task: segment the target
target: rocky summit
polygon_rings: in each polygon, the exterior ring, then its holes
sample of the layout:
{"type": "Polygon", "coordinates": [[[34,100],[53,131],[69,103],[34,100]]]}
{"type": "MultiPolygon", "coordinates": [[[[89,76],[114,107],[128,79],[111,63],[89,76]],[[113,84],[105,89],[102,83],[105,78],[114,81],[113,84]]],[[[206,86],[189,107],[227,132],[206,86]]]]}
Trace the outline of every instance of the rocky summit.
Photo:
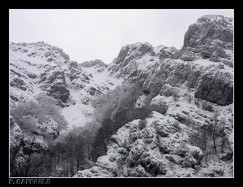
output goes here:
{"type": "MultiPolygon", "coordinates": [[[[119,126],[119,128],[109,135],[104,154],[100,155],[89,167],[79,168],[73,177],[233,177],[234,118],[233,101],[234,76],[233,45],[233,19],[218,15],[207,15],[198,19],[196,23],[190,25],[184,36],[184,43],[182,48],[168,47],[162,45],[155,47],[148,43],[139,42],[122,47],[115,59],[108,65],[97,59],[81,63],[70,60],[69,56],[61,49],[43,42],[31,43],[10,43],[9,63],[10,67],[10,107],[14,109],[24,102],[38,100],[38,95],[41,93],[52,98],[68,125],[66,132],[76,127],[84,127],[95,119],[94,113],[96,109],[93,103],[96,99],[124,84],[139,84],[142,92],[136,99],[132,107],[135,110],[150,109],[148,115],[135,118],[119,126]]],[[[37,122],[38,131],[27,132],[12,116],[10,120],[10,145],[12,152],[22,155],[32,152],[39,152],[43,150],[48,150],[51,144],[47,136],[54,140],[62,133],[58,128],[59,121],[52,116],[48,116],[37,122]]]]}
{"type": "Polygon", "coordinates": [[[221,62],[232,67],[233,60],[232,62],[233,54],[232,52],[233,48],[233,22],[232,18],[222,17],[224,16],[207,15],[209,16],[204,16],[198,19],[197,23],[190,25],[187,32],[185,34],[184,40],[184,44],[182,49],[180,59],[185,59],[183,60],[189,61],[194,60],[198,58],[208,59],[213,62],[221,62]]]}

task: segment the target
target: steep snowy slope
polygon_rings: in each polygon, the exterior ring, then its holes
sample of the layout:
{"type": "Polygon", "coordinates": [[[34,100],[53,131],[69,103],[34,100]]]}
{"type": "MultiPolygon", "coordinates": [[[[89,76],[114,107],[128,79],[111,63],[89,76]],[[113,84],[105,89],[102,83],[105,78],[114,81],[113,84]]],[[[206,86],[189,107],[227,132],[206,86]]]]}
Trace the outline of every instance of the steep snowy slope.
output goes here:
{"type": "MultiPolygon", "coordinates": [[[[93,120],[92,116],[94,108],[91,106],[91,102],[98,94],[104,93],[108,90],[113,89],[118,85],[119,85],[124,81],[121,79],[117,79],[109,76],[107,70],[105,66],[95,65],[87,67],[83,67],[82,63],[77,65],[84,73],[84,74],[89,76],[89,80],[88,80],[86,85],[83,85],[83,80],[78,79],[74,80],[66,79],[69,80],[68,85],[70,93],[70,105],[65,107],[62,111],[65,118],[71,126],[69,127],[79,126],[83,126],[87,122],[93,120]],[[82,85],[81,87],[79,86],[76,85],[82,85]]],[[[75,67],[75,72],[77,69],[75,67]]]]}
{"type": "Polygon", "coordinates": [[[50,69],[59,66],[63,65],[70,58],[66,54],[62,52],[62,50],[56,47],[53,47],[48,44],[41,42],[26,44],[28,43],[12,43],[11,41],[10,46],[9,54],[10,74],[10,106],[13,106],[13,103],[20,101],[30,100],[39,93],[42,91],[38,85],[39,78],[43,69],[47,69],[46,66],[50,69]]]}
{"type": "Polygon", "coordinates": [[[20,102],[34,100],[37,95],[41,93],[44,93],[56,99],[57,104],[61,107],[64,116],[70,125],[70,129],[73,126],[83,126],[86,122],[91,120],[92,108],[90,101],[97,95],[115,87],[117,85],[121,83],[121,80],[109,77],[105,65],[95,64],[90,63],[91,65],[87,67],[81,65],[74,61],[69,60],[69,57],[60,49],[52,46],[43,42],[39,42],[35,43],[10,43],[10,51],[9,55],[10,59],[10,106],[13,107],[20,102]]]}
{"type": "Polygon", "coordinates": [[[21,129],[19,124],[10,115],[10,133],[11,137],[10,142],[11,158],[12,164],[19,161],[28,159],[27,153],[38,152],[49,149],[50,139],[46,137],[53,137],[51,141],[57,138],[60,133],[65,133],[75,127],[80,127],[85,125],[85,123],[92,120],[93,107],[91,105],[91,101],[98,95],[105,92],[113,88],[122,81],[115,78],[110,78],[107,74],[105,67],[101,67],[95,64],[89,67],[83,67],[76,62],[69,59],[68,55],[64,53],[62,49],[57,48],[43,42],[31,43],[12,43],[11,41],[9,48],[10,85],[10,110],[15,109],[19,104],[28,101],[37,101],[37,97],[42,93],[55,99],[56,105],[60,107],[60,111],[68,125],[64,131],[60,131],[58,122],[54,119],[47,116],[41,117],[45,120],[41,120],[33,116],[29,115],[20,116],[23,120],[29,118],[36,129],[32,130],[33,126],[25,130],[21,129]]]}

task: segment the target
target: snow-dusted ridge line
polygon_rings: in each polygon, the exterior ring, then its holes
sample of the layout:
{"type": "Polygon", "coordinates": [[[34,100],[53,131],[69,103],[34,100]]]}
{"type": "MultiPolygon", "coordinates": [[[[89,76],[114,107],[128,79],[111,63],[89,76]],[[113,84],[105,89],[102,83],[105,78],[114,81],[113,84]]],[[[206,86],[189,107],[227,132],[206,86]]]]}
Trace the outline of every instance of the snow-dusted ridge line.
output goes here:
{"type": "MultiPolygon", "coordinates": [[[[89,102],[96,95],[90,95],[90,89],[98,90],[104,93],[106,90],[113,89],[123,81],[109,76],[109,75],[106,69],[107,66],[100,60],[91,61],[91,66],[85,67],[86,66],[70,60],[69,59],[62,49],[57,48],[43,42],[29,43],[18,43],[10,42],[10,51],[9,55],[10,59],[10,82],[12,82],[16,79],[16,84],[12,83],[10,84],[14,85],[10,87],[10,95],[17,100],[25,101],[34,99],[40,93],[47,93],[43,88],[49,86],[45,79],[51,76],[53,72],[64,72],[64,77],[60,79],[57,76],[51,85],[60,84],[64,81],[70,93],[70,101],[68,100],[67,106],[62,109],[62,113],[70,125],[70,129],[75,126],[83,126],[87,122],[92,120],[91,114],[93,110],[93,108],[89,102]],[[74,74],[76,73],[75,77],[71,79],[70,75],[74,74]],[[29,79],[29,76],[33,75],[34,79],[29,79]],[[86,77],[90,80],[84,82],[86,77]],[[78,77],[83,75],[84,79],[78,77]],[[18,82],[24,86],[20,87],[18,82]],[[81,86],[80,88],[76,88],[77,86],[81,86]],[[26,90],[24,93],[22,89],[26,90]]],[[[11,100],[11,106],[15,106],[18,102],[11,100]]]]}

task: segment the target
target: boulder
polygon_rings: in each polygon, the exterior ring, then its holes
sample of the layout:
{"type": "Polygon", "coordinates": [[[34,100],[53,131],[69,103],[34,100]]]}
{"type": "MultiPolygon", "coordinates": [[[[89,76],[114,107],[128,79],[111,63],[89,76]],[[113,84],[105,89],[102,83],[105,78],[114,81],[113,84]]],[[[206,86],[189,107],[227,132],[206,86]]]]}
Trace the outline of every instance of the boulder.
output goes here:
{"type": "Polygon", "coordinates": [[[231,73],[222,71],[215,71],[211,70],[211,71],[206,72],[202,77],[198,87],[195,93],[195,97],[203,99],[223,106],[233,103],[233,78],[231,73]]]}

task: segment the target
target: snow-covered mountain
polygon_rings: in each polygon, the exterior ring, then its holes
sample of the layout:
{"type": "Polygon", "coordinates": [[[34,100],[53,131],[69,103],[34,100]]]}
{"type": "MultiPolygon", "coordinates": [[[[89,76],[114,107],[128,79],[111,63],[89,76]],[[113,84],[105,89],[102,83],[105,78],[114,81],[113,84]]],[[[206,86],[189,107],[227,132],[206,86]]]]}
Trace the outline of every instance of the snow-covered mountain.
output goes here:
{"type": "Polygon", "coordinates": [[[191,25],[185,35],[184,45],[181,50],[162,46],[154,47],[147,43],[138,43],[125,46],[121,49],[117,58],[109,65],[108,69],[112,76],[122,78],[129,82],[139,81],[146,91],[136,102],[135,107],[146,107],[151,106],[156,108],[146,120],[137,119],[128,123],[118,130],[116,134],[111,137],[106,155],[99,157],[94,167],[78,172],[75,177],[149,177],[153,176],[160,177],[231,177],[233,173],[233,79],[233,30],[232,19],[221,16],[205,16],[198,19],[197,23],[191,25]],[[217,138],[211,138],[207,129],[219,127],[217,138]]]}
{"type": "Polygon", "coordinates": [[[24,43],[10,43],[10,51],[9,55],[10,59],[10,106],[13,107],[20,101],[26,101],[34,99],[39,94],[43,92],[49,96],[55,98],[58,105],[63,108],[62,111],[70,125],[75,126],[82,126],[87,121],[88,121],[93,109],[90,104],[90,100],[97,95],[115,87],[117,85],[121,83],[121,81],[111,77],[107,76],[107,72],[104,63],[98,60],[99,63],[95,64],[94,63],[90,66],[85,66],[85,62],[80,64],[74,61],[69,60],[69,57],[61,49],[42,42],[28,44],[24,43]]]}
{"type": "MultiPolygon", "coordinates": [[[[28,101],[36,101],[38,96],[42,93],[55,99],[56,105],[60,107],[61,112],[68,125],[66,129],[68,131],[75,127],[81,127],[85,125],[85,123],[93,120],[92,114],[94,109],[91,104],[92,99],[121,83],[122,81],[108,76],[108,73],[104,66],[100,66],[100,62],[89,67],[85,67],[78,63],[70,60],[68,55],[64,53],[62,49],[52,46],[43,42],[31,43],[15,43],[11,42],[9,49],[10,81],[10,109],[15,109],[18,105],[20,103],[28,101]]],[[[35,122],[39,129],[45,130],[44,134],[36,132],[30,133],[24,133],[14,119],[11,118],[10,128],[11,136],[10,142],[12,150],[20,150],[21,154],[29,150],[39,151],[48,149],[49,144],[45,136],[55,134],[55,138],[61,133],[57,126],[57,122],[51,118],[47,124],[35,122]],[[49,130],[45,131],[47,127],[49,130]]]]}
{"type": "MultiPolygon", "coordinates": [[[[233,64],[233,19],[220,16],[210,15],[199,18],[197,22],[189,26],[188,30],[185,34],[183,47],[179,50],[173,47],[167,47],[162,45],[155,47],[148,43],[140,43],[130,44],[122,47],[117,57],[108,66],[100,60],[96,60],[80,63],[70,60],[68,55],[58,48],[42,42],[32,43],[10,43],[9,57],[10,71],[10,107],[14,108],[21,102],[35,100],[39,94],[43,93],[55,99],[56,105],[60,107],[61,112],[68,124],[68,131],[74,127],[80,127],[93,120],[94,107],[90,104],[97,96],[124,83],[139,83],[143,89],[143,93],[136,101],[134,108],[150,107],[153,112],[145,119],[136,119],[122,126],[110,139],[106,154],[100,157],[92,168],[77,172],[76,177],[195,177],[217,177],[221,176],[232,177],[233,173],[233,100],[234,73],[233,64]]],[[[30,136],[23,133],[16,122],[11,117],[11,147],[20,146],[21,142],[25,142],[25,147],[29,147],[28,140],[30,136]]],[[[59,134],[55,121],[50,121],[50,134],[59,134]]],[[[45,139],[37,140],[36,144],[44,149],[48,144],[45,139]]]]}

